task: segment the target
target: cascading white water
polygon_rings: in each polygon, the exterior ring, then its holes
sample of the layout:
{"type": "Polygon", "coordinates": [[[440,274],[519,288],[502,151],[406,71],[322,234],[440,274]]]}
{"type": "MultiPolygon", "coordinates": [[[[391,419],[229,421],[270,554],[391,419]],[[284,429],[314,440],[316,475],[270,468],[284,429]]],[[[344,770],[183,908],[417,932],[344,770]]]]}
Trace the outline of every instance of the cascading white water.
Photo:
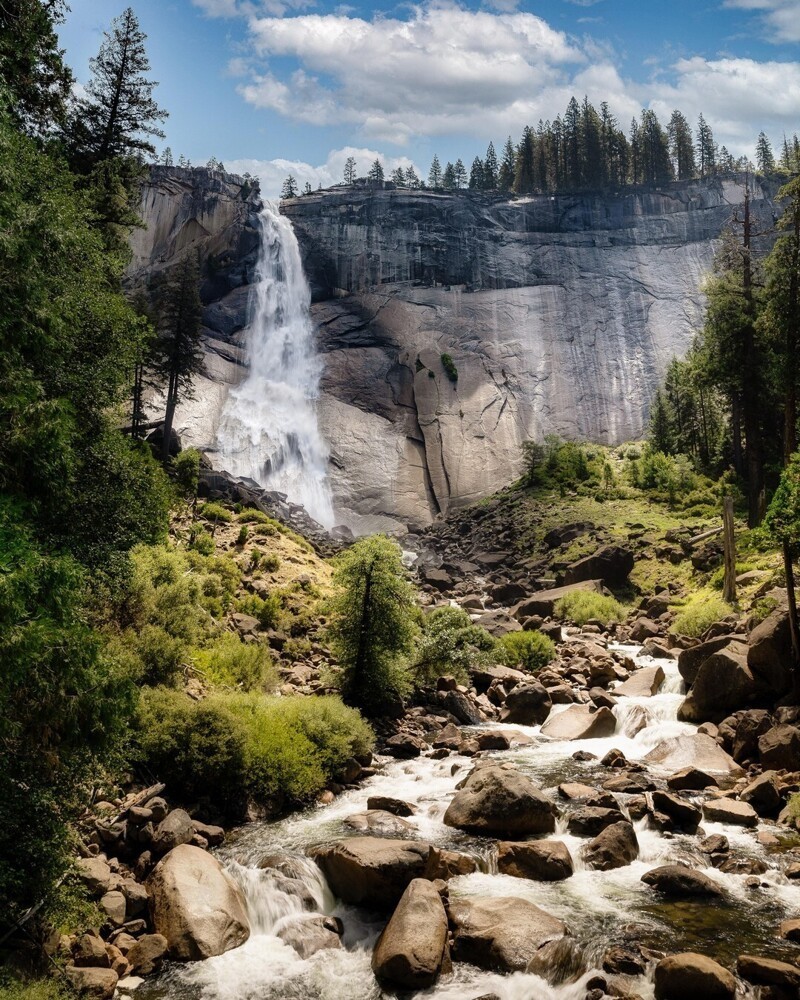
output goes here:
{"type": "Polygon", "coordinates": [[[327,528],[335,523],[327,475],[328,451],[319,429],[316,408],[321,368],[314,344],[314,331],[309,312],[310,295],[296,238],[289,220],[279,214],[276,208],[267,204],[260,215],[261,243],[245,345],[248,371],[243,381],[229,391],[216,437],[221,464],[231,475],[251,478],[266,488],[286,493],[290,501],[303,505],[311,517],[327,528]]]}

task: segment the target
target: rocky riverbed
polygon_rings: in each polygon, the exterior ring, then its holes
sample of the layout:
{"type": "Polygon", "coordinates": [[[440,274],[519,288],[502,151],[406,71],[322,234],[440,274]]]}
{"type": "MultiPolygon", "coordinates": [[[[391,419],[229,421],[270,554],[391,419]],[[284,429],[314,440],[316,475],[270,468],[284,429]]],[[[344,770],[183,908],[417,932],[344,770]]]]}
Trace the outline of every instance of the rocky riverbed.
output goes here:
{"type": "MultiPolygon", "coordinates": [[[[135,993],[143,1000],[282,998],[370,1000],[408,989],[446,1000],[496,997],[505,1000],[759,996],[795,997],[799,975],[795,938],[800,910],[800,840],[777,819],[789,790],[797,789],[797,775],[743,766],[724,750],[717,730],[677,720],[684,684],[674,659],[647,657],[638,646],[613,644],[594,634],[569,639],[573,655],[583,643],[586,668],[596,679],[594,705],[584,704],[579,687],[550,685],[545,722],[528,725],[498,721],[463,727],[450,711],[416,710],[376,760],[374,774],[330,801],[277,823],[253,823],[239,830],[216,852],[234,885],[250,931],[246,943],[204,961],[168,964],[135,993]]],[[[510,691],[540,686],[508,676],[510,691]]]]}

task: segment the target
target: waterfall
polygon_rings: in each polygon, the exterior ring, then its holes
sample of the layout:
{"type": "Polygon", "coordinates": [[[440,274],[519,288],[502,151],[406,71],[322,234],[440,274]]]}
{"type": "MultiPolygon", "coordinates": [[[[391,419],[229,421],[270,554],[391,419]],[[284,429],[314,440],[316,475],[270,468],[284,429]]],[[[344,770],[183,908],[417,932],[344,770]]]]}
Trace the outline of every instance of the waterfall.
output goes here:
{"type": "Polygon", "coordinates": [[[303,505],[310,516],[327,528],[335,523],[327,476],[328,450],[319,430],[316,409],[321,367],[314,345],[314,332],[309,313],[310,290],[304,274],[298,244],[290,222],[268,203],[260,215],[261,244],[251,302],[251,316],[245,339],[248,372],[243,380],[228,393],[218,429],[217,444],[222,466],[234,476],[251,478],[266,488],[286,493],[290,501],[303,505]]]}

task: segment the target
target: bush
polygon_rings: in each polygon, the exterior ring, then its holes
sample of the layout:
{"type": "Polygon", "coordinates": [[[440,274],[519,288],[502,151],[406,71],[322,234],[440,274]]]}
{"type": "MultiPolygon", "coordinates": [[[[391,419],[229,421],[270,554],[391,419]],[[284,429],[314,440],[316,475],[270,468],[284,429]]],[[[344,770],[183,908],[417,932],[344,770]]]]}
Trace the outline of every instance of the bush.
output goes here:
{"type": "Polygon", "coordinates": [[[596,592],[584,591],[574,591],[557,601],[554,609],[555,617],[581,625],[591,620],[598,620],[606,624],[612,624],[621,622],[627,617],[628,609],[615,599],[596,592]]]}
{"type": "Polygon", "coordinates": [[[200,453],[197,449],[191,448],[180,452],[174,460],[173,465],[178,488],[184,497],[191,498],[196,497],[198,486],[200,462],[200,453]]]}
{"type": "Polygon", "coordinates": [[[712,625],[729,615],[733,609],[719,597],[698,594],[691,599],[676,616],[672,629],[675,633],[695,638],[699,637],[712,625]]]}
{"type": "Polygon", "coordinates": [[[230,523],[234,517],[233,513],[218,503],[212,502],[207,502],[202,505],[199,512],[201,517],[207,520],[223,523],[230,523]]]}
{"type": "Polygon", "coordinates": [[[243,524],[240,528],[237,538],[236,544],[239,546],[243,546],[247,540],[249,534],[249,530],[247,526],[243,524]]]}
{"type": "Polygon", "coordinates": [[[263,805],[278,807],[310,801],[343,767],[348,758],[369,751],[375,736],[356,710],[346,708],[337,697],[300,697],[271,698],[253,694],[220,694],[198,704],[181,693],[159,689],[145,692],[138,718],[140,761],[185,802],[206,798],[229,815],[241,814],[249,796],[263,805]]]}
{"type": "Polygon", "coordinates": [[[420,684],[431,684],[440,676],[447,674],[453,675],[461,682],[467,681],[470,669],[487,663],[495,644],[493,638],[483,628],[473,625],[468,613],[462,608],[447,606],[434,609],[422,619],[422,631],[417,644],[414,662],[414,668],[417,680],[420,684]]]}
{"type": "Polygon", "coordinates": [[[268,646],[259,642],[245,643],[236,635],[228,634],[221,637],[208,648],[195,653],[194,662],[213,684],[234,688],[247,692],[254,691],[274,691],[278,685],[278,674],[272,660],[268,646]]]}
{"type": "Polygon", "coordinates": [[[215,545],[214,540],[210,533],[198,526],[194,526],[191,532],[190,547],[194,550],[205,556],[209,556],[213,554],[215,550],[215,545]]]}
{"type": "Polygon", "coordinates": [[[607,463],[603,455],[571,441],[563,441],[555,435],[549,435],[543,443],[528,441],[523,442],[523,459],[526,470],[524,480],[528,486],[560,487],[562,491],[581,487],[590,492],[594,492],[605,482],[604,467],[607,463]]]}
{"type": "Polygon", "coordinates": [[[70,1000],[74,995],[54,979],[46,979],[24,982],[4,978],[0,979],[0,1000],[70,1000]]]}
{"type": "Polygon", "coordinates": [[[251,615],[257,619],[262,628],[269,629],[278,629],[282,623],[284,618],[282,599],[280,591],[274,591],[265,598],[258,595],[249,595],[237,601],[237,608],[240,612],[251,615]]]}
{"type": "Polygon", "coordinates": [[[268,553],[263,556],[260,561],[260,567],[267,572],[275,572],[281,567],[281,561],[277,554],[273,553],[268,553]]]}
{"type": "Polygon", "coordinates": [[[506,633],[498,640],[496,650],[500,659],[508,666],[521,668],[530,672],[535,672],[541,669],[553,660],[556,654],[555,644],[550,638],[537,631],[519,631],[506,633]]]}
{"type": "Polygon", "coordinates": [[[444,353],[441,356],[441,362],[448,378],[454,385],[458,380],[458,372],[457,367],[451,355],[444,353]]]}

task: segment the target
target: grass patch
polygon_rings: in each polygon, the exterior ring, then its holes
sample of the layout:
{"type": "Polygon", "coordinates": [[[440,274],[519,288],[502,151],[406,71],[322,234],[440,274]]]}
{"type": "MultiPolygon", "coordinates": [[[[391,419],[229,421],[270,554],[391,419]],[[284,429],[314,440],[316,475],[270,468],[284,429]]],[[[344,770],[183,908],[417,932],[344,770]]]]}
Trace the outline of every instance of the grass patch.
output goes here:
{"type": "Polygon", "coordinates": [[[218,503],[212,502],[206,502],[201,507],[198,514],[206,520],[222,523],[228,523],[232,522],[234,518],[234,514],[229,510],[218,503]]]}
{"type": "Polygon", "coordinates": [[[0,978],[0,1000],[74,1000],[74,994],[53,979],[46,979],[24,982],[4,977],[0,978]]]}
{"type": "Polygon", "coordinates": [[[717,595],[702,591],[690,597],[678,613],[672,626],[672,631],[678,634],[698,638],[703,635],[710,626],[731,614],[733,609],[717,595]]]}
{"type": "Polygon", "coordinates": [[[213,685],[232,688],[245,692],[256,691],[274,691],[278,686],[278,675],[267,646],[261,642],[244,643],[238,635],[228,634],[222,636],[206,649],[197,651],[193,658],[194,663],[213,685]]]}
{"type": "Polygon", "coordinates": [[[607,625],[618,623],[624,620],[628,613],[628,608],[614,598],[598,593],[587,591],[574,591],[557,601],[554,608],[555,615],[560,619],[570,621],[578,625],[583,625],[591,620],[598,620],[607,625]]]}

